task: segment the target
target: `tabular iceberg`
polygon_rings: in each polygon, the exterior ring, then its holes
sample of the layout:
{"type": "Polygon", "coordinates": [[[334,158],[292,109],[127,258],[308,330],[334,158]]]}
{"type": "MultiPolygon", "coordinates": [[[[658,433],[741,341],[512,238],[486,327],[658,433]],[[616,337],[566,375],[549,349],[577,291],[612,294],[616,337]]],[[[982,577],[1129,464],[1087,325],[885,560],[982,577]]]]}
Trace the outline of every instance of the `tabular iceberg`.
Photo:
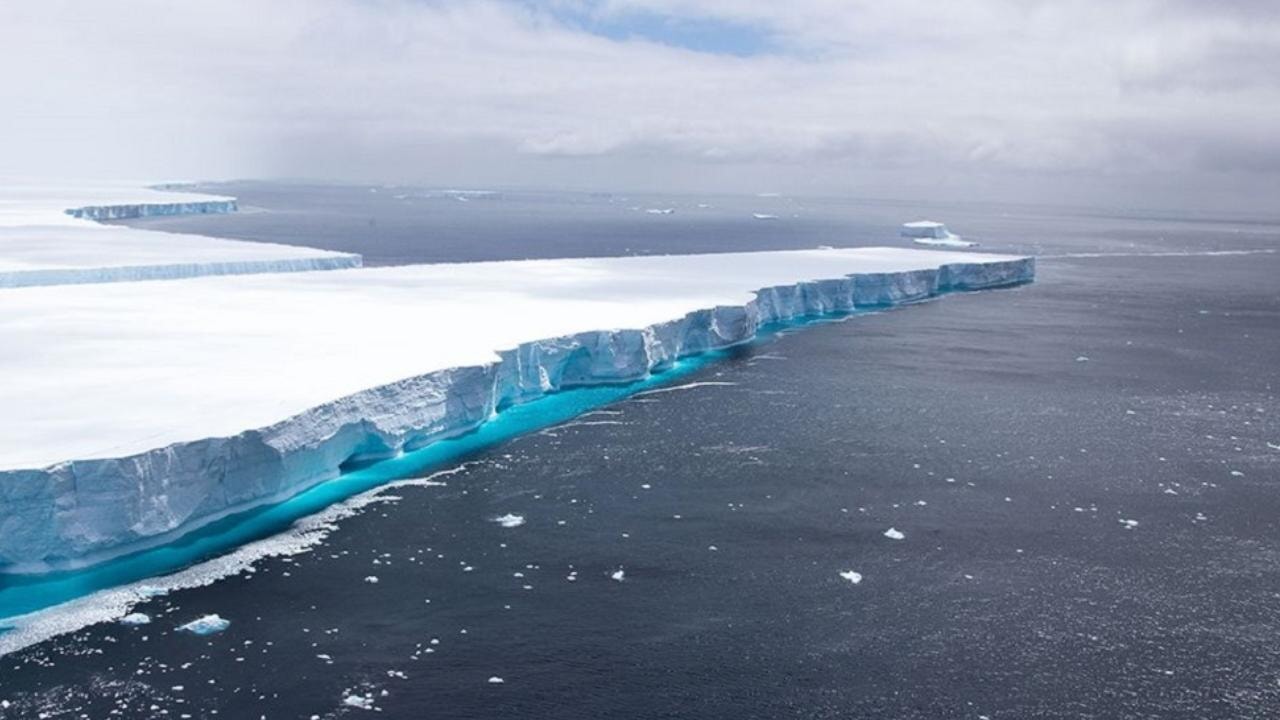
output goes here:
{"type": "Polygon", "coordinates": [[[749,340],[765,324],[928,299],[946,292],[1010,286],[1034,279],[1032,258],[880,248],[436,265],[315,273],[206,278],[179,284],[139,283],[3,291],[11,313],[0,319],[0,345],[23,350],[0,358],[0,370],[14,381],[0,388],[0,411],[13,432],[0,439],[0,567],[21,571],[88,562],[161,541],[239,509],[286,497],[336,476],[349,460],[389,456],[473,429],[504,407],[573,386],[635,380],[685,357],[749,340]],[[388,343],[374,352],[349,340],[353,332],[388,343]],[[56,316],[62,334],[51,338],[39,328],[56,316]],[[51,373],[68,380],[55,387],[38,379],[51,373]]]}
{"type": "Polygon", "coordinates": [[[976,247],[978,243],[964,240],[949,230],[944,224],[933,221],[924,220],[904,223],[900,232],[902,236],[912,238],[915,243],[923,245],[944,247],[963,248],[976,247]]]}
{"type": "Polygon", "coordinates": [[[237,211],[236,198],[145,188],[51,188],[0,185],[0,288],[186,278],[210,275],[311,271],[361,267],[360,255],[291,246],[98,225],[97,221],[160,215],[224,213],[237,211]]]}

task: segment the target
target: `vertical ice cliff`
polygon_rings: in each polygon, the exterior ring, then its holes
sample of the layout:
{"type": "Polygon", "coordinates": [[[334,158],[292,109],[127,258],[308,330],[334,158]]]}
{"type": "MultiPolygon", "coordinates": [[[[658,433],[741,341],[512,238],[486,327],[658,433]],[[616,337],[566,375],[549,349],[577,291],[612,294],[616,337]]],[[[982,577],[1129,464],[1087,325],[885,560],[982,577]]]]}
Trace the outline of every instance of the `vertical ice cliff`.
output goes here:
{"type": "Polygon", "coordinates": [[[231,198],[224,199],[202,200],[186,202],[155,202],[99,205],[91,205],[65,209],[65,213],[73,217],[97,221],[127,219],[154,216],[166,216],[190,214],[216,214],[236,212],[238,208],[236,199],[231,198]]]}

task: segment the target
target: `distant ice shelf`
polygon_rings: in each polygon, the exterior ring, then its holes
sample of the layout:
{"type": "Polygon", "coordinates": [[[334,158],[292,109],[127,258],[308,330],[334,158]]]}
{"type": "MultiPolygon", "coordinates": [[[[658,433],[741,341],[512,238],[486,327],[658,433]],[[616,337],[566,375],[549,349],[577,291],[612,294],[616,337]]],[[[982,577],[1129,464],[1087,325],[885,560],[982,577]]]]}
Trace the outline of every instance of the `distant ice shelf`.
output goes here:
{"type": "MultiPolygon", "coordinates": [[[[250,242],[101,225],[97,221],[163,215],[226,213],[238,210],[235,198],[145,187],[73,185],[53,187],[0,181],[0,288],[186,278],[210,275],[289,272],[360,267],[361,256],[287,245],[250,242]]],[[[160,188],[178,188],[183,186],[171,183],[160,188]]]]}
{"type": "Polygon", "coordinates": [[[949,292],[1011,286],[1034,279],[1033,258],[884,247],[732,254],[521,261],[210,277],[167,283],[123,283],[0,290],[0,376],[0,420],[0,570],[29,571],[96,561],[172,537],[240,509],[290,496],[334,477],[350,462],[389,457],[474,429],[505,407],[574,386],[635,381],[680,359],[749,340],[767,323],[924,300],[949,292]]]}

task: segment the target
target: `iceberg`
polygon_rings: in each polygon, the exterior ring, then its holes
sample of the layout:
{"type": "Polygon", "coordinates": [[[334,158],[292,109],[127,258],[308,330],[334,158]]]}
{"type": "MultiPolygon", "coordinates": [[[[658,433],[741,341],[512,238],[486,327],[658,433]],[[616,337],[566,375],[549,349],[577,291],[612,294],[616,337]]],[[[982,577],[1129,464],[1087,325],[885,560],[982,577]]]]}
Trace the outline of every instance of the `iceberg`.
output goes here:
{"type": "Polygon", "coordinates": [[[186,632],[201,636],[205,636],[219,633],[227,629],[230,625],[230,621],[223,618],[216,614],[209,614],[196,619],[178,627],[177,631],[186,632]]]}
{"type": "Polygon", "coordinates": [[[890,248],[857,248],[707,255],[572,259],[409,266],[311,273],[232,275],[169,283],[120,283],[0,289],[0,374],[0,412],[6,428],[0,443],[0,571],[27,572],[81,566],[161,543],[245,508],[282,500],[340,475],[352,463],[396,456],[475,429],[504,408],[576,386],[636,381],[690,356],[748,341],[766,324],[925,300],[948,292],[1012,286],[1034,279],[1033,258],[890,248]]]}
{"type": "Polygon", "coordinates": [[[961,239],[958,235],[953,234],[944,224],[933,221],[924,220],[904,223],[900,232],[902,236],[912,238],[914,243],[930,246],[961,248],[977,247],[978,243],[961,239]]]}
{"type": "MultiPolygon", "coordinates": [[[[311,271],[361,267],[362,259],[359,255],[292,246],[100,225],[97,221],[160,215],[225,213],[237,211],[236,198],[150,188],[44,187],[0,184],[0,288],[172,279],[214,275],[311,271]]],[[[161,188],[175,188],[178,184],[165,184],[161,188]]]]}

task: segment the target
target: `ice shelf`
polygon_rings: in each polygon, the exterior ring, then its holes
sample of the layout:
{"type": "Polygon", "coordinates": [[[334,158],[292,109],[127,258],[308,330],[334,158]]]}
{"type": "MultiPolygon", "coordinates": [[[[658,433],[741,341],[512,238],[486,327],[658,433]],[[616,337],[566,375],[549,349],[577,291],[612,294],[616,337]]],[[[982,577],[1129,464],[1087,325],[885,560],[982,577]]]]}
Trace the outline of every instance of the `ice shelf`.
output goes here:
{"type": "Polygon", "coordinates": [[[884,247],[728,254],[445,264],[308,273],[205,277],[166,283],[122,283],[0,290],[0,418],[0,568],[19,569],[107,556],[270,498],[281,498],[337,476],[349,459],[387,456],[475,428],[499,408],[572,386],[638,379],[683,357],[748,340],[763,323],[926,299],[945,292],[1009,286],[1033,280],[1033,258],[884,247]]]}
{"type": "Polygon", "coordinates": [[[361,256],[295,246],[250,242],[101,225],[94,221],[160,215],[234,212],[237,208],[235,198],[123,186],[67,186],[52,188],[0,181],[0,288],[184,278],[196,276],[350,268],[361,266],[361,256]]]}

